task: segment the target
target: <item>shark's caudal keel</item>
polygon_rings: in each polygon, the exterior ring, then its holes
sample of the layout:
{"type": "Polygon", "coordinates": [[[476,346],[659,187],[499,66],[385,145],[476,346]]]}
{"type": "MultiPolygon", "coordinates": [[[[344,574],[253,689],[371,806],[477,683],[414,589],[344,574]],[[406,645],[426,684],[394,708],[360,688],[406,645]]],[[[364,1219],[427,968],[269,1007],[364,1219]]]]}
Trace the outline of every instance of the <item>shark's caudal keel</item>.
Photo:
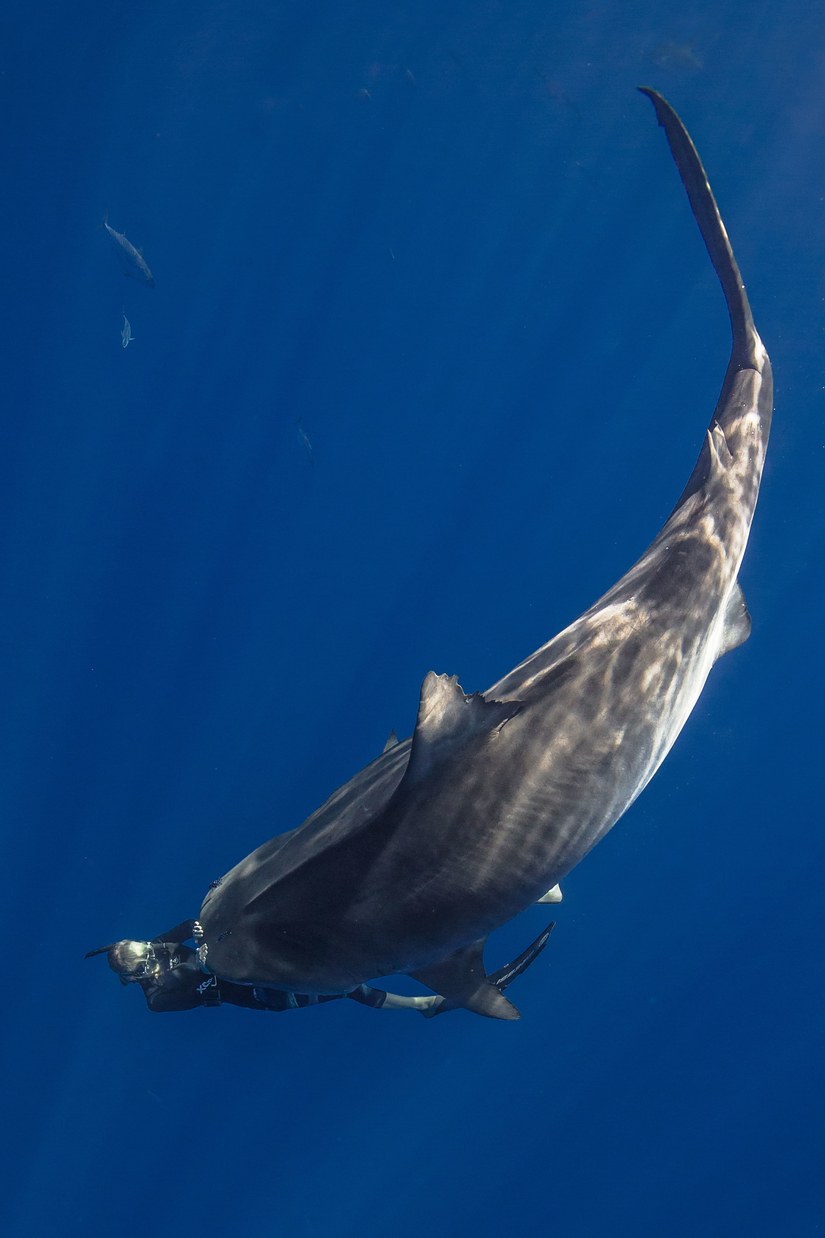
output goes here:
{"type": "Polygon", "coordinates": [[[639,561],[592,608],[483,694],[466,697],[455,679],[429,674],[424,681],[413,739],[394,745],[335,794],[298,829],[269,841],[232,870],[207,896],[201,912],[206,964],[226,979],[265,983],[304,992],[344,990],[377,976],[408,971],[453,1003],[495,1017],[515,1017],[514,1007],[486,980],[481,952],[485,935],[546,893],[604,836],[650,780],[684,725],[717,658],[747,638],[751,624],[737,580],[758,493],[773,404],[770,364],[756,330],[736,261],[698,155],[681,121],[660,95],[644,89],[656,109],[726,299],[732,327],[732,352],[720,396],[690,480],[667,523],[639,561]]]}

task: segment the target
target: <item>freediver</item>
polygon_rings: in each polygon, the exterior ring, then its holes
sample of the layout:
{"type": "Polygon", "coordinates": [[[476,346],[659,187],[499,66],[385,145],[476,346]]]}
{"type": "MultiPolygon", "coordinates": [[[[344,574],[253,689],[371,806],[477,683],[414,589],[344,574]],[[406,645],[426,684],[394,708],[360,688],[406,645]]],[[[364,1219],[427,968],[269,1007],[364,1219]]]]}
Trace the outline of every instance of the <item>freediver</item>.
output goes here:
{"type": "MultiPolygon", "coordinates": [[[[187,920],[150,941],[125,939],[88,952],[86,958],[106,953],[109,965],[123,985],[138,984],[143,992],[149,1009],[154,1012],[182,1011],[202,1006],[212,1007],[228,1004],[250,1009],[280,1012],[347,998],[376,1009],[414,1009],[427,1018],[455,1008],[438,994],[405,996],[362,984],[347,992],[327,994],[300,994],[263,986],[240,984],[222,979],[206,967],[199,945],[203,931],[197,920],[187,920]]],[[[554,927],[552,922],[515,960],[489,975],[486,979],[501,992],[527,969],[544,948],[554,927]]]]}

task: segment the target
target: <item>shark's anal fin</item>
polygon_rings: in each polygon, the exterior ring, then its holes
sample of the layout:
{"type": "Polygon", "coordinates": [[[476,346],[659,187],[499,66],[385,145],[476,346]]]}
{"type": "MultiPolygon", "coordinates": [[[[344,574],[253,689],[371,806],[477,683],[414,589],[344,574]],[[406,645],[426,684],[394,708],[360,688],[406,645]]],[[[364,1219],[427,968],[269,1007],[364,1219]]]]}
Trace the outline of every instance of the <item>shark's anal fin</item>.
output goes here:
{"type": "Polygon", "coordinates": [[[717,658],[736,648],[745,642],[751,634],[752,622],[741,586],[736,581],[728,598],[724,616],[722,635],[717,658]]]}
{"type": "Polygon", "coordinates": [[[491,735],[522,709],[519,701],[504,702],[487,699],[478,693],[465,697],[456,676],[438,675],[430,671],[422,683],[419,706],[406,780],[415,781],[424,777],[439,759],[471,739],[484,733],[491,735]]]}
{"type": "Polygon", "coordinates": [[[487,977],[483,960],[483,939],[452,954],[438,963],[410,973],[412,977],[443,996],[445,1000],[444,1009],[463,1008],[487,1017],[508,1020],[520,1019],[520,1012],[487,977]]]}

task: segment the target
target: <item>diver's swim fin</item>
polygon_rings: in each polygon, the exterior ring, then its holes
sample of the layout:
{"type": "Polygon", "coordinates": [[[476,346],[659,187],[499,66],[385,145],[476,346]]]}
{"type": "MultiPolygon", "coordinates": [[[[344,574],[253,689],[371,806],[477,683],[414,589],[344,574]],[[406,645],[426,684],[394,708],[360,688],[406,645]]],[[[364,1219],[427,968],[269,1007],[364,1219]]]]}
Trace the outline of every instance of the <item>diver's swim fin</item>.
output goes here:
{"type": "Polygon", "coordinates": [[[543,950],[546,945],[555,926],[555,922],[551,922],[534,941],[512,962],[489,974],[487,979],[499,989],[504,990],[528,968],[543,950]]]}
{"type": "Polygon", "coordinates": [[[457,1008],[464,1008],[486,1017],[513,1021],[520,1018],[520,1011],[503,995],[503,990],[526,970],[545,947],[555,925],[553,921],[514,961],[487,975],[484,967],[483,954],[484,938],[455,953],[438,963],[412,973],[413,977],[443,996],[444,1000],[425,1013],[430,1017],[457,1008]]]}

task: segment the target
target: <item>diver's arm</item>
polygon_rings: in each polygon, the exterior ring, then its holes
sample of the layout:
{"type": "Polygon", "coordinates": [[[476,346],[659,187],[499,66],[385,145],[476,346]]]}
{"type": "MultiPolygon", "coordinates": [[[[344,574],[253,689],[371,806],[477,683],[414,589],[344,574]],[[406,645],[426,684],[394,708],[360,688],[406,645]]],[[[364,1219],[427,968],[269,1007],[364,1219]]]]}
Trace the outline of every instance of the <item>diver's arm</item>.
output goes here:
{"type": "Polygon", "coordinates": [[[156,1013],[183,1011],[196,1008],[204,1004],[202,997],[193,988],[177,987],[170,989],[157,984],[149,984],[145,983],[141,985],[144,993],[149,1010],[156,1013]]]}
{"type": "Polygon", "coordinates": [[[151,940],[153,945],[166,943],[171,944],[180,944],[188,939],[199,940],[196,930],[200,927],[195,919],[190,919],[182,922],[166,932],[158,935],[151,940]]]}

